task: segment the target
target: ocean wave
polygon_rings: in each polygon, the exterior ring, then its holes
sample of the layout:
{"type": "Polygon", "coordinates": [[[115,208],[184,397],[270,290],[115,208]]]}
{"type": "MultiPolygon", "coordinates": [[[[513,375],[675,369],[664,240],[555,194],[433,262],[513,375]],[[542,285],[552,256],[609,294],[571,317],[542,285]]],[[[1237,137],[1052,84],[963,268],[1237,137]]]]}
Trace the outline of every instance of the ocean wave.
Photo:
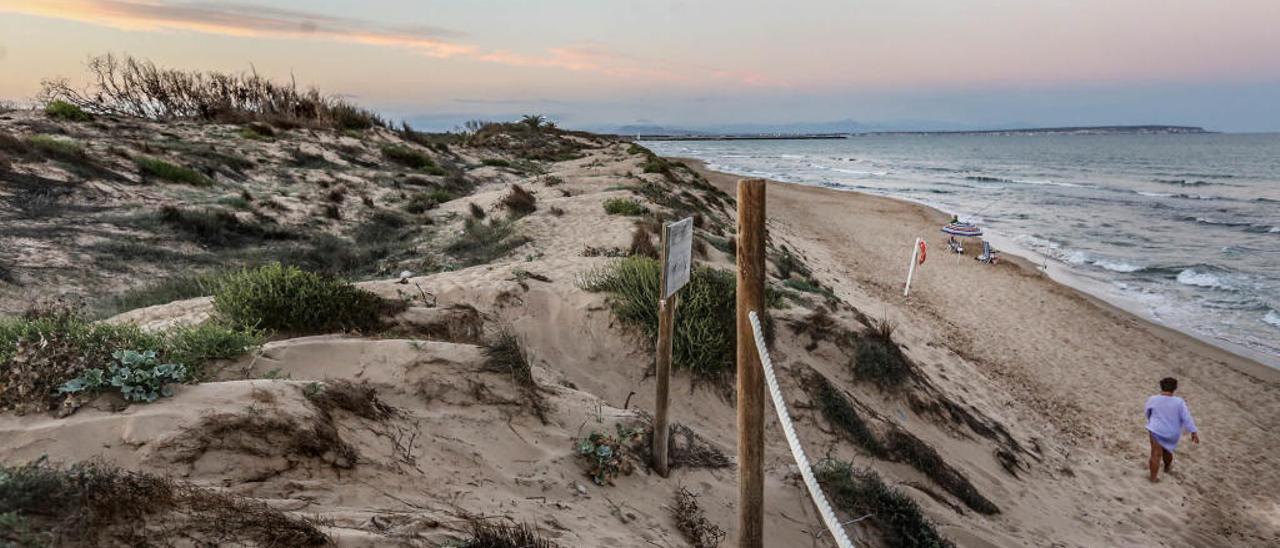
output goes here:
{"type": "Polygon", "coordinates": [[[1185,269],[1176,276],[1176,281],[1184,285],[1230,291],[1235,291],[1236,289],[1219,275],[1211,272],[1202,271],[1198,271],[1194,269],[1185,269]]]}
{"type": "Polygon", "coordinates": [[[1154,197],[1169,198],[1174,197],[1177,195],[1170,193],[1147,192],[1141,191],[1136,191],[1137,194],[1144,196],[1150,197],[1154,197]]]}
{"type": "Polygon", "coordinates": [[[1280,329],[1280,312],[1274,309],[1270,309],[1263,317],[1262,320],[1263,322],[1276,327],[1280,329]]]}
{"type": "Polygon", "coordinates": [[[1231,227],[1250,227],[1254,225],[1252,223],[1242,222],[1226,221],[1203,217],[1184,217],[1183,221],[1191,221],[1202,224],[1231,227]]]}
{"type": "Polygon", "coordinates": [[[1175,185],[1187,187],[1194,187],[1214,185],[1220,185],[1224,183],[1210,182],[1202,180],[1173,179],[1154,179],[1154,182],[1171,185],[1175,185]]]}
{"type": "Polygon", "coordinates": [[[967,176],[963,178],[966,180],[980,182],[1009,183],[1016,182],[1012,180],[1004,178],[988,176],[967,176]]]}
{"type": "Polygon", "coordinates": [[[1145,267],[1124,262],[1105,259],[1098,259],[1091,262],[1093,265],[1108,271],[1123,273],[1133,273],[1145,270],[1145,267]]]}

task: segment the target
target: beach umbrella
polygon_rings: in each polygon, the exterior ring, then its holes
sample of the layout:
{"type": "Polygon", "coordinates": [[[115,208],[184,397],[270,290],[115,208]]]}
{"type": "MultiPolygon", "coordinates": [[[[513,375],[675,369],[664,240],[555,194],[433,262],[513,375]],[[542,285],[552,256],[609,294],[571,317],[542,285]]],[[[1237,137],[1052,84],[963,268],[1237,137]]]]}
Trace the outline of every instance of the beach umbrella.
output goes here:
{"type": "Polygon", "coordinates": [[[942,227],[941,232],[954,236],[963,237],[981,237],[983,233],[982,229],[971,223],[957,222],[951,222],[942,227]]]}

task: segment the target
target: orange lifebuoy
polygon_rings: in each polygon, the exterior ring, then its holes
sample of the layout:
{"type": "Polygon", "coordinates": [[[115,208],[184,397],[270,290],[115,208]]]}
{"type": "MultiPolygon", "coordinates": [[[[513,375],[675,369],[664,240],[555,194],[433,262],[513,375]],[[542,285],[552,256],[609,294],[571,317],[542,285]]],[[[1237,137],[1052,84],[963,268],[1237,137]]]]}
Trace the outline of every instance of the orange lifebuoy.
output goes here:
{"type": "Polygon", "coordinates": [[[923,264],[926,259],[926,255],[927,247],[926,243],[923,239],[919,239],[919,264],[923,264]]]}

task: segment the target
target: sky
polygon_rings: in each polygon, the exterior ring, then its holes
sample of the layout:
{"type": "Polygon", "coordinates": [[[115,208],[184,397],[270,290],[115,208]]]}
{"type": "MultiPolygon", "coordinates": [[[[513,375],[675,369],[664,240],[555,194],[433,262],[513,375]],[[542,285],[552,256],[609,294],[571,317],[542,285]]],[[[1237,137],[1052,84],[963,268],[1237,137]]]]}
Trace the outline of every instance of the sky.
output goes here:
{"type": "Polygon", "coordinates": [[[0,0],[0,97],[18,101],[35,95],[42,79],[62,76],[83,83],[85,61],[94,54],[126,53],[175,68],[257,72],[342,95],[398,119],[409,119],[441,129],[474,118],[496,119],[527,113],[544,113],[566,126],[600,128],[637,123],[689,127],[854,120],[864,125],[913,129],[1165,123],[1202,126],[1220,131],[1280,131],[1280,0],[309,0],[180,1],[176,0],[0,0]]]}

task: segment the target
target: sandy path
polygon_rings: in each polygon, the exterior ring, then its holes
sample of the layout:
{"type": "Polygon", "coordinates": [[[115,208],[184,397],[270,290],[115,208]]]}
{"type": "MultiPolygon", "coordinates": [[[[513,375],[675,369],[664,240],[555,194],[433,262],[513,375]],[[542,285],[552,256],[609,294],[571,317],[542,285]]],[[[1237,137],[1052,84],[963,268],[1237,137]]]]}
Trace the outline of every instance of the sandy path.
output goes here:
{"type": "MultiPolygon", "coordinates": [[[[1280,472],[1268,452],[1280,446],[1280,372],[1145,321],[1048,279],[1033,265],[1016,259],[992,268],[973,260],[976,245],[964,258],[947,252],[938,228],[948,218],[942,213],[920,205],[857,193],[771,182],[767,193],[771,233],[795,245],[821,265],[816,277],[868,313],[894,316],[924,345],[941,345],[966,358],[999,390],[1013,397],[1020,405],[1004,413],[1024,414],[1044,427],[1044,445],[1062,452],[1083,489],[1123,502],[1134,509],[1127,514],[1076,519],[1167,545],[1266,545],[1280,541],[1280,472]],[[1175,375],[1203,433],[1204,443],[1196,447],[1184,440],[1172,477],[1153,487],[1145,478],[1146,441],[1141,410],[1146,397],[1155,392],[1158,378],[1175,375]],[[909,300],[900,295],[912,240],[918,235],[930,242],[929,260],[919,272],[909,300]]],[[[732,193],[738,177],[709,171],[690,160],[716,185],[732,193]]]]}

